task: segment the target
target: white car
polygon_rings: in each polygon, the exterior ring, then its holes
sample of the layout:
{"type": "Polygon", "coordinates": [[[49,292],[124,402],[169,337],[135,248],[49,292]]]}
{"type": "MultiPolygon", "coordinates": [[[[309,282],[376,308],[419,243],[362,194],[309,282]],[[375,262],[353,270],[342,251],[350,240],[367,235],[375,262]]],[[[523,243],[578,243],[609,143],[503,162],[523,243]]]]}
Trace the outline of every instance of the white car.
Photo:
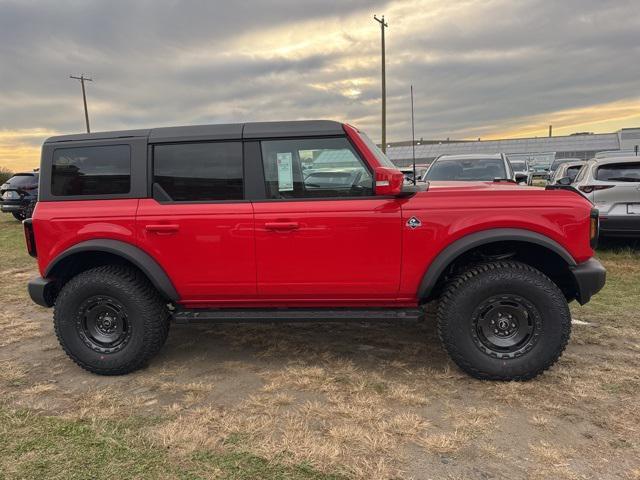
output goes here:
{"type": "Polygon", "coordinates": [[[577,176],[582,168],[587,162],[582,160],[576,160],[578,161],[566,162],[561,164],[556,170],[553,175],[550,179],[549,184],[557,184],[561,179],[565,179],[566,184],[570,184],[574,182],[577,176]]]}
{"type": "Polygon", "coordinates": [[[627,236],[640,237],[640,157],[634,156],[594,159],[589,161],[580,171],[574,182],[573,186],[592,202],[599,211],[600,227],[600,233],[604,236],[627,236]]]}
{"type": "Polygon", "coordinates": [[[464,155],[443,155],[435,159],[422,177],[421,181],[489,181],[504,180],[516,182],[525,182],[527,177],[521,174],[516,175],[513,170],[509,162],[504,154],[466,154],[464,155]]]}
{"type": "Polygon", "coordinates": [[[530,166],[528,160],[525,158],[520,158],[512,159],[508,157],[509,162],[515,174],[516,175],[520,174],[526,178],[525,180],[517,183],[522,183],[528,185],[532,185],[533,179],[533,170],[530,166]]]}

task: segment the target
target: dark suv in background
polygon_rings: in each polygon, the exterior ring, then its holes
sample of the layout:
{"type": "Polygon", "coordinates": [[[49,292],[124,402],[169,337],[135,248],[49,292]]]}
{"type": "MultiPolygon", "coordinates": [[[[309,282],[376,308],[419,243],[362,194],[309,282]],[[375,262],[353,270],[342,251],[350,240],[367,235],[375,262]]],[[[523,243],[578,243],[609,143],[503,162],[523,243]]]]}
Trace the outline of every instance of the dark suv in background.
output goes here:
{"type": "Polygon", "coordinates": [[[1,211],[7,213],[11,213],[17,220],[21,221],[31,217],[37,201],[38,195],[39,172],[33,170],[32,172],[18,173],[16,174],[0,187],[0,196],[2,200],[1,211]]]}

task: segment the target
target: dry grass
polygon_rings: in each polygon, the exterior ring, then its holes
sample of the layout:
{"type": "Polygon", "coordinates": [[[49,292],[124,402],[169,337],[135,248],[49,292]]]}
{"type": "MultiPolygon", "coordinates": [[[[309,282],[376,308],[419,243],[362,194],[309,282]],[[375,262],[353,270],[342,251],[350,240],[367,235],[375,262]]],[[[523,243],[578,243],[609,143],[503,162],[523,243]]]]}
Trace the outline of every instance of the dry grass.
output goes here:
{"type": "MultiPolygon", "coordinates": [[[[148,368],[125,377],[99,377],[83,372],[62,354],[52,335],[50,313],[27,303],[23,283],[34,270],[33,261],[19,253],[0,263],[10,287],[0,295],[6,306],[0,317],[0,329],[7,333],[0,342],[0,404],[10,409],[0,430],[0,443],[23,436],[36,443],[38,411],[64,423],[44,431],[67,451],[54,450],[51,444],[33,454],[12,442],[9,456],[0,456],[0,478],[38,477],[35,461],[50,462],[48,474],[55,473],[55,459],[78,457],[74,467],[82,471],[82,450],[91,447],[97,456],[104,449],[123,446],[122,459],[136,451],[136,461],[155,476],[206,478],[319,478],[338,473],[350,478],[425,478],[426,472],[433,478],[607,478],[640,479],[640,294],[640,263],[638,250],[604,251],[601,256],[609,271],[607,289],[586,307],[572,306],[572,315],[591,324],[575,326],[567,352],[549,372],[530,382],[491,383],[472,380],[453,366],[440,348],[431,325],[221,325],[172,329],[167,347],[148,368]],[[77,442],[63,436],[69,431],[78,433],[77,442]]],[[[121,476],[145,477],[125,461],[121,476]]]]}

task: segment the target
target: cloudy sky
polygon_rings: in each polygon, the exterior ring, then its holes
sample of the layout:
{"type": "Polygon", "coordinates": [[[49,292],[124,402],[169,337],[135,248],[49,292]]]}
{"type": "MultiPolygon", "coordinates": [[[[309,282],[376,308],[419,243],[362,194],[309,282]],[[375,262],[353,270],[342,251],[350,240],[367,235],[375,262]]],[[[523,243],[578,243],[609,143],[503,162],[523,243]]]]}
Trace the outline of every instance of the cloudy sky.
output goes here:
{"type": "Polygon", "coordinates": [[[84,130],[80,85],[68,75],[85,73],[95,80],[87,85],[92,130],[265,120],[328,118],[347,121],[367,130],[377,141],[380,136],[380,32],[372,14],[385,15],[390,25],[387,31],[388,141],[406,140],[410,135],[409,86],[414,83],[417,138],[494,138],[544,135],[551,122],[557,135],[581,131],[605,132],[640,124],[640,7],[637,0],[397,0],[252,0],[220,1],[116,0],[0,1],[0,167],[23,168],[38,164],[39,144],[49,135],[84,130]]]}

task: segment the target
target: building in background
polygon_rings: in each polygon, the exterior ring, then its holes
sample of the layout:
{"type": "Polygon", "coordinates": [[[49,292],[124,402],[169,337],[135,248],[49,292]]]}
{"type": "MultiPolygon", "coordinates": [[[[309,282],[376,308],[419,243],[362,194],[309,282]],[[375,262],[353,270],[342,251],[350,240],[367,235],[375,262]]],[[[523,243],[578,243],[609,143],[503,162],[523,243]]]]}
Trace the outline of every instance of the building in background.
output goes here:
{"type": "MultiPolygon", "coordinates": [[[[555,153],[555,158],[575,158],[587,160],[593,158],[597,152],[621,150],[634,151],[636,145],[640,145],[640,128],[626,128],[614,133],[599,134],[587,133],[579,133],[563,136],[477,141],[443,140],[442,141],[422,140],[416,141],[415,152],[417,164],[427,164],[440,155],[449,154],[472,154],[477,153],[490,154],[503,153],[508,154],[548,155],[555,153]]],[[[411,141],[387,144],[387,155],[398,167],[405,167],[412,164],[412,154],[411,141]]]]}

